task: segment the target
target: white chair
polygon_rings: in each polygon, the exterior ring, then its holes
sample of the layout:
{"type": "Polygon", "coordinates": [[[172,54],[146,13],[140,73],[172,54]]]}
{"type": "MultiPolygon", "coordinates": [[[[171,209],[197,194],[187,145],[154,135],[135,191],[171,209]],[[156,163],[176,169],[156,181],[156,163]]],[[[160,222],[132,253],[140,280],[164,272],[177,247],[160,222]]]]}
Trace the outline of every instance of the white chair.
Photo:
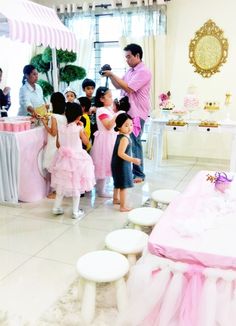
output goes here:
{"type": "Polygon", "coordinates": [[[128,273],[129,269],[129,263],[126,257],[119,253],[107,250],[101,250],[99,251],[94,251],[86,254],[80,257],[77,263],[77,270],[80,276],[79,293],[81,300],[81,314],[83,318],[86,323],[91,323],[94,317],[95,312],[96,292],[96,283],[107,282],[114,282],[116,288],[116,292],[117,306],[119,311],[123,311],[126,306],[127,302],[127,297],[126,286],[124,276],[128,273]]]}
{"type": "Polygon", "coordinates": [[[134,228],[137,230],[141,230],[143,226],[144,227],[152,227],[158,222],[160,218],[163,213],[163,211],[157,208],[149,207],[139,207],[141,208],[136,208],[132,210],[128,213],[128,220],[134,224],[134,228]]]}
{"type": "Polygon", "coordinates": [[[180,192],[175,190],[169,189],[161,189],[155,191],[151,193],[152,204],[154,207],[158,207],[162,208],[170,204],[170,203],[174,198],[180,194],[180,192]]]}
{"type": "Polygon", "coordinates": [[[136,263],[136,255],[140,254],[146,246],[147,244],[148,239],[148,235],[145,233],[141,231],[132,229],[120,229],[111,232],[106,236],[105,241],[106,247],[111,250],[112,250],[128,256],[127,257],[131,267],[133,265],[136,263]]]}

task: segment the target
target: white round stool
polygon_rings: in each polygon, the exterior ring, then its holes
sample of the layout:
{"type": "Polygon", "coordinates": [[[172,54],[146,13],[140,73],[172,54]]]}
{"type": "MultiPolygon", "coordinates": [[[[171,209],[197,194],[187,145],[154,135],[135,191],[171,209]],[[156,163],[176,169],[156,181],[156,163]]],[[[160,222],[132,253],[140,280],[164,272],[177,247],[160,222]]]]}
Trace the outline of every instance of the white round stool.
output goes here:
{"type": "Polygon", "coordinates": [[[169,189],[159,189],[161,190],[157,190],[153,192],[152,192],[151,196],[152,202],[155,208],[159,206],[159,204],[166,206],[178,195],[180,194],[180,192],[175,190],[169,189]]]}
{"type": "Polygon", "coordinates": [[[159,220],[161,216],[163,213],[163,211],[157,208],[149,207],[139,207],[141,208],[136,208],[132,210],[128,213],[128,220],[134,224],[134,228],[138,230],[142,230],[142,226],[149,226],[153,227],[159,220]]]}
{"type": "Polygon", "coordinates": [[[120,229],[111,232],[107,235],[105,239],[105,243],[107,248],[125,255],[127,255],[128,261],[129,259],[130,266],[134,265],[136,262],[136,255],[142,253],[143,249],[146,247],[148,239],[148,235],[145,233],[141,231],[132,229],[120,229]]]}
{"type": "Polygon", "coordinates": [[[86,254],[80,257],[77,263],[77,270],[80,276],[79,294],[82,299],[81,306],[81,314],[83,318],[86,323],[91,323],[94,317],[95,312],[96,292],[96,283],[105,282],[114,282],[116,287],[116,292],[117,306],[119,311],[121,311],[126,307],[127,301],[127,297],[126,286],[125,281],[123,277],[128,273],[129,269],[129,263],[126,257],[119,253],[107,250],[101,250],[99,251],[94,251],[86,254]]]}

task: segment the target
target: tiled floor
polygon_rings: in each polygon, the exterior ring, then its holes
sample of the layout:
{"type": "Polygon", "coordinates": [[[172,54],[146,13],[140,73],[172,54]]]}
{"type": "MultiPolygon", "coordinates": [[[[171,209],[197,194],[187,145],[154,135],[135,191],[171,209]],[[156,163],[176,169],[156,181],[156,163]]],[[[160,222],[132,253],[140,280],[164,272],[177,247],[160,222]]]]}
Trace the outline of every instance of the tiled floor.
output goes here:
{"type": "MultiPolygon", "coordinates": [[[[16,207],[0,206],[0,312],[6,311],[11,315],[19,315],[26,320],[30,320],[29,325],[46,311],[65,291],[76,276],[75,264],[78,258],[83,254],[89,251],[103,248],[105,235],[110,231],[124,226],[128,213],[121,213],[111,204],[111,200],[97,198],[93,192],[81,199],[81,207],[85,209],[86,215],[84,219],[78,222],[71,219],[71,208],[69,198],[65,202],[65,215],[55,217],[51,214],[52,200],[46,199],[36,203],[23,203],[16,207]]],[[[139,207],[148,199],[152,191],[161,188],[170,188],[182,191],[194,175],[200,170],[213,170],[228,171],[228,165],[200,162],[196,160],[185,160],[171,159],[162,162],[162,166],[155,170],[152,161],[147,160],[145,166],[147,178],[144,184],[136,185],[129,193],[130,203],[133,207],[139,207]]]]}

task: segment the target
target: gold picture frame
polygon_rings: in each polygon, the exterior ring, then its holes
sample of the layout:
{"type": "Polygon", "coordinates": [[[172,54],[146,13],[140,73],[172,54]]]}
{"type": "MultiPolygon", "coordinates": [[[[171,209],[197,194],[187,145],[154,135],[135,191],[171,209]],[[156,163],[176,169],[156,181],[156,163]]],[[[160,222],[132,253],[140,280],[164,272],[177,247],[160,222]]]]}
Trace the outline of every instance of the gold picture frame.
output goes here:
{"type": "Polygon", "coordinates": [[[195,71],[203,76],[203,77],[208,78],[217,72],[219,72],[219,68],[226,62],[228,54],[228,40],[224,37],[223,32],[212,20],[208,20],[195,34],[195,38],[190,41],[189,50],[189,55],[190,63],[195,67],[195,71]]]}

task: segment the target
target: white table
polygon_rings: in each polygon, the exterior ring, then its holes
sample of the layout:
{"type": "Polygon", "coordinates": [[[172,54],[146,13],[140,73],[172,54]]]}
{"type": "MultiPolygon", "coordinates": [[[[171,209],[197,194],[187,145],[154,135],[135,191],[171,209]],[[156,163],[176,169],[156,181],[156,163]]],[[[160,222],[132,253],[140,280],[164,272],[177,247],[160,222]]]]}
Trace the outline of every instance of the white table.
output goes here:
{"type": "Polygon", "coordinates": [[[168,119],[159,118],[161,119],[151,119],[150,134],[150,141],[152,145],[154,153],[154,163],[155,167],[159,167],[162,160],[163,154],[163,140],[165,131],[180,132],[184,132],[186,133],[190,131],[205,133],[228,133],[232,134],[232,140],[230,160],[230,171],[236,172],[236,121],[219,121],[220,126],[216,127],[199,127],[200,120],[188,120],[186,126],[171,126],[167,125],[168,119]]]}

